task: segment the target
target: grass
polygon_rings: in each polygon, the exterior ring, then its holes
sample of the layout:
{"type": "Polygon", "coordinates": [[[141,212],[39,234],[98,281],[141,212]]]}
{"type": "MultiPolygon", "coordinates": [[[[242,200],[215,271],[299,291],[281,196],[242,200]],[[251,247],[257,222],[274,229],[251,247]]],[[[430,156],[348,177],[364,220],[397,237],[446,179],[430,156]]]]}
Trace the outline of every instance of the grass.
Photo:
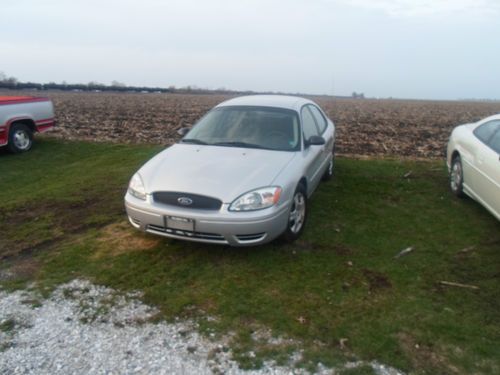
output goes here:
{"type": "Polygon", "coordinates": [[[8,319],[0,323],[0,331],[3,332],[9,332],[13,331],[16,325],[16,322],[12,319],[8,319]]]}
{"type": "MultiPolygon", "coordinates": [[[[302,366],[313,370],[318,363],[339,367],[352,360],[373,360],[416,374],[500,373],[500,273],[500,223],[474,201],[455,199],[448,191],[444,162],[419,162],[388,160],[338,160],[336,180],[321,185],[310,202],[310,216],[303,237],[291,246],[278,242],[255,248],[233,248],[198,244],[165,239],[136,232],[126,223],[122,202],[127,182],[137,167],[162,148],[156,147],[65,142],[42,139],[30,153],[19,155],[0,154],[0,254],[13,276],[2,282],[5,288],[21,287],[31,280],[47,290],[79,276],[121,290],[143,290],[145,301],[160,307],[164,319],[182,317],[198,319],[203,332],[218,335],[234,331],[231,349],[242,368],[254,368],[270,357],[284,364],[289,354],[298,349],[304,352],[302,366]],[[444,286],[439,281],[449,281],[478,286],[477,290],[444,286]],[[268,337],[260,334],[270,328],[273,335],[288,338],[271,345],[268,337]],[[414,250],[399,259],[393,257],[408,246],[414,250]]],[[[345,373],[371,373],[367,366],[354,369],[345,369],[345,373]]]]}

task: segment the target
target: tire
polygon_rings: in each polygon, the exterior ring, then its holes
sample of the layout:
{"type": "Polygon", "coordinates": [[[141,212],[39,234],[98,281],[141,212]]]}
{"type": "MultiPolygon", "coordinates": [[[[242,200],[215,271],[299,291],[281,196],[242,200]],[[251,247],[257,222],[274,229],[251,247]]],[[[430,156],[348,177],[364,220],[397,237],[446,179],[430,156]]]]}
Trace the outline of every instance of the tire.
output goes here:
{"type": "Polygon", "coordinates": [[[307,220],[308,208],[307,196],[305,187],[301,184],[299,184],[296,189],[294,193],[293,200],[289,213],[287,227],[282,237],[287,242],[292,242],[299,238],[303,231],[307,220]]]}
{"type": "Polygon", "coordinates": [[[328,167],[322,177],[322,181],[326,182],[330,180],[331,180],[334,175],[335,157],[335,155],[333,151],[332,152],[332,158],[328,166],[328,167]]]}
{"type": "Polygon", "coordinates": [[[10,151],[14,153],[18,153],[25,152],[30,150],[33,144],[33,134],[30,128],[26,125],[22,123],[18,123],[12,125],[9,132],[8,147],[10,151]]]}
{"type": "Polygon", "coordinates": [[[453,158],[451,165],[450,176],[450,188],[453,194],[458,197],[464,197],[463,188],[463,170],[460,156],[458,155],[453,158]]]}

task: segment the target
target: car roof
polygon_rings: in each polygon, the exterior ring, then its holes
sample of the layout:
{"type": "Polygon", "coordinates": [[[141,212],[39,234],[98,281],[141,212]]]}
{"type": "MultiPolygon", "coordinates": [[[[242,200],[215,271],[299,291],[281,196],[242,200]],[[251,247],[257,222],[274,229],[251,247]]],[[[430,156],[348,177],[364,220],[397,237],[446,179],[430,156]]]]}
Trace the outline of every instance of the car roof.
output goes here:
{"type": "Polygon", "coordinates": [[[278,108],[282,108],[294,110],[299,112],[301,107],[305,104],[315,104],[310,100],[296,96],[278,95],[250,95],[248,96],[243,96],[234,98],[223,102],[216,106],[216,108],[220,107],[231,106],[261,106],[278,108]]]}

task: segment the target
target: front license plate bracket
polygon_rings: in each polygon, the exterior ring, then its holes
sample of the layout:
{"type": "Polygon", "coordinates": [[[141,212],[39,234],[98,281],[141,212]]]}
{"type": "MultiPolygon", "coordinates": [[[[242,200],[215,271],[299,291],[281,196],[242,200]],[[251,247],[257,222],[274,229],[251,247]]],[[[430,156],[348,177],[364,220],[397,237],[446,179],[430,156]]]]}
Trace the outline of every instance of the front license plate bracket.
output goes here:
{"type": "Polygon", "coordinates": [[[180,230],[185,231],[194,232],[195,230],[195,222],[193,219],[181,217],[173,216],[165,216],[165,227],[168,229],[180,230]]]}

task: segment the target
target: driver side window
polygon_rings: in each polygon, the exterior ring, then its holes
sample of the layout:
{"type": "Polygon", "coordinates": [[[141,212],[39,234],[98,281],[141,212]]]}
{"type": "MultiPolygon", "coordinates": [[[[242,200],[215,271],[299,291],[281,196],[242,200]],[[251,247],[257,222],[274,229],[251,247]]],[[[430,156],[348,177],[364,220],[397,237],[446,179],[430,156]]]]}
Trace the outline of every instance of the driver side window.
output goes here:
{"type": "Polygon", "coordinates": [[[311,136],[316,136],[320,134],[313,116],[310,111],[307,107],[303,107],[301,113],[302,121],[302,125],[304,136],[304,140],[308,140],[311,136]]]}

